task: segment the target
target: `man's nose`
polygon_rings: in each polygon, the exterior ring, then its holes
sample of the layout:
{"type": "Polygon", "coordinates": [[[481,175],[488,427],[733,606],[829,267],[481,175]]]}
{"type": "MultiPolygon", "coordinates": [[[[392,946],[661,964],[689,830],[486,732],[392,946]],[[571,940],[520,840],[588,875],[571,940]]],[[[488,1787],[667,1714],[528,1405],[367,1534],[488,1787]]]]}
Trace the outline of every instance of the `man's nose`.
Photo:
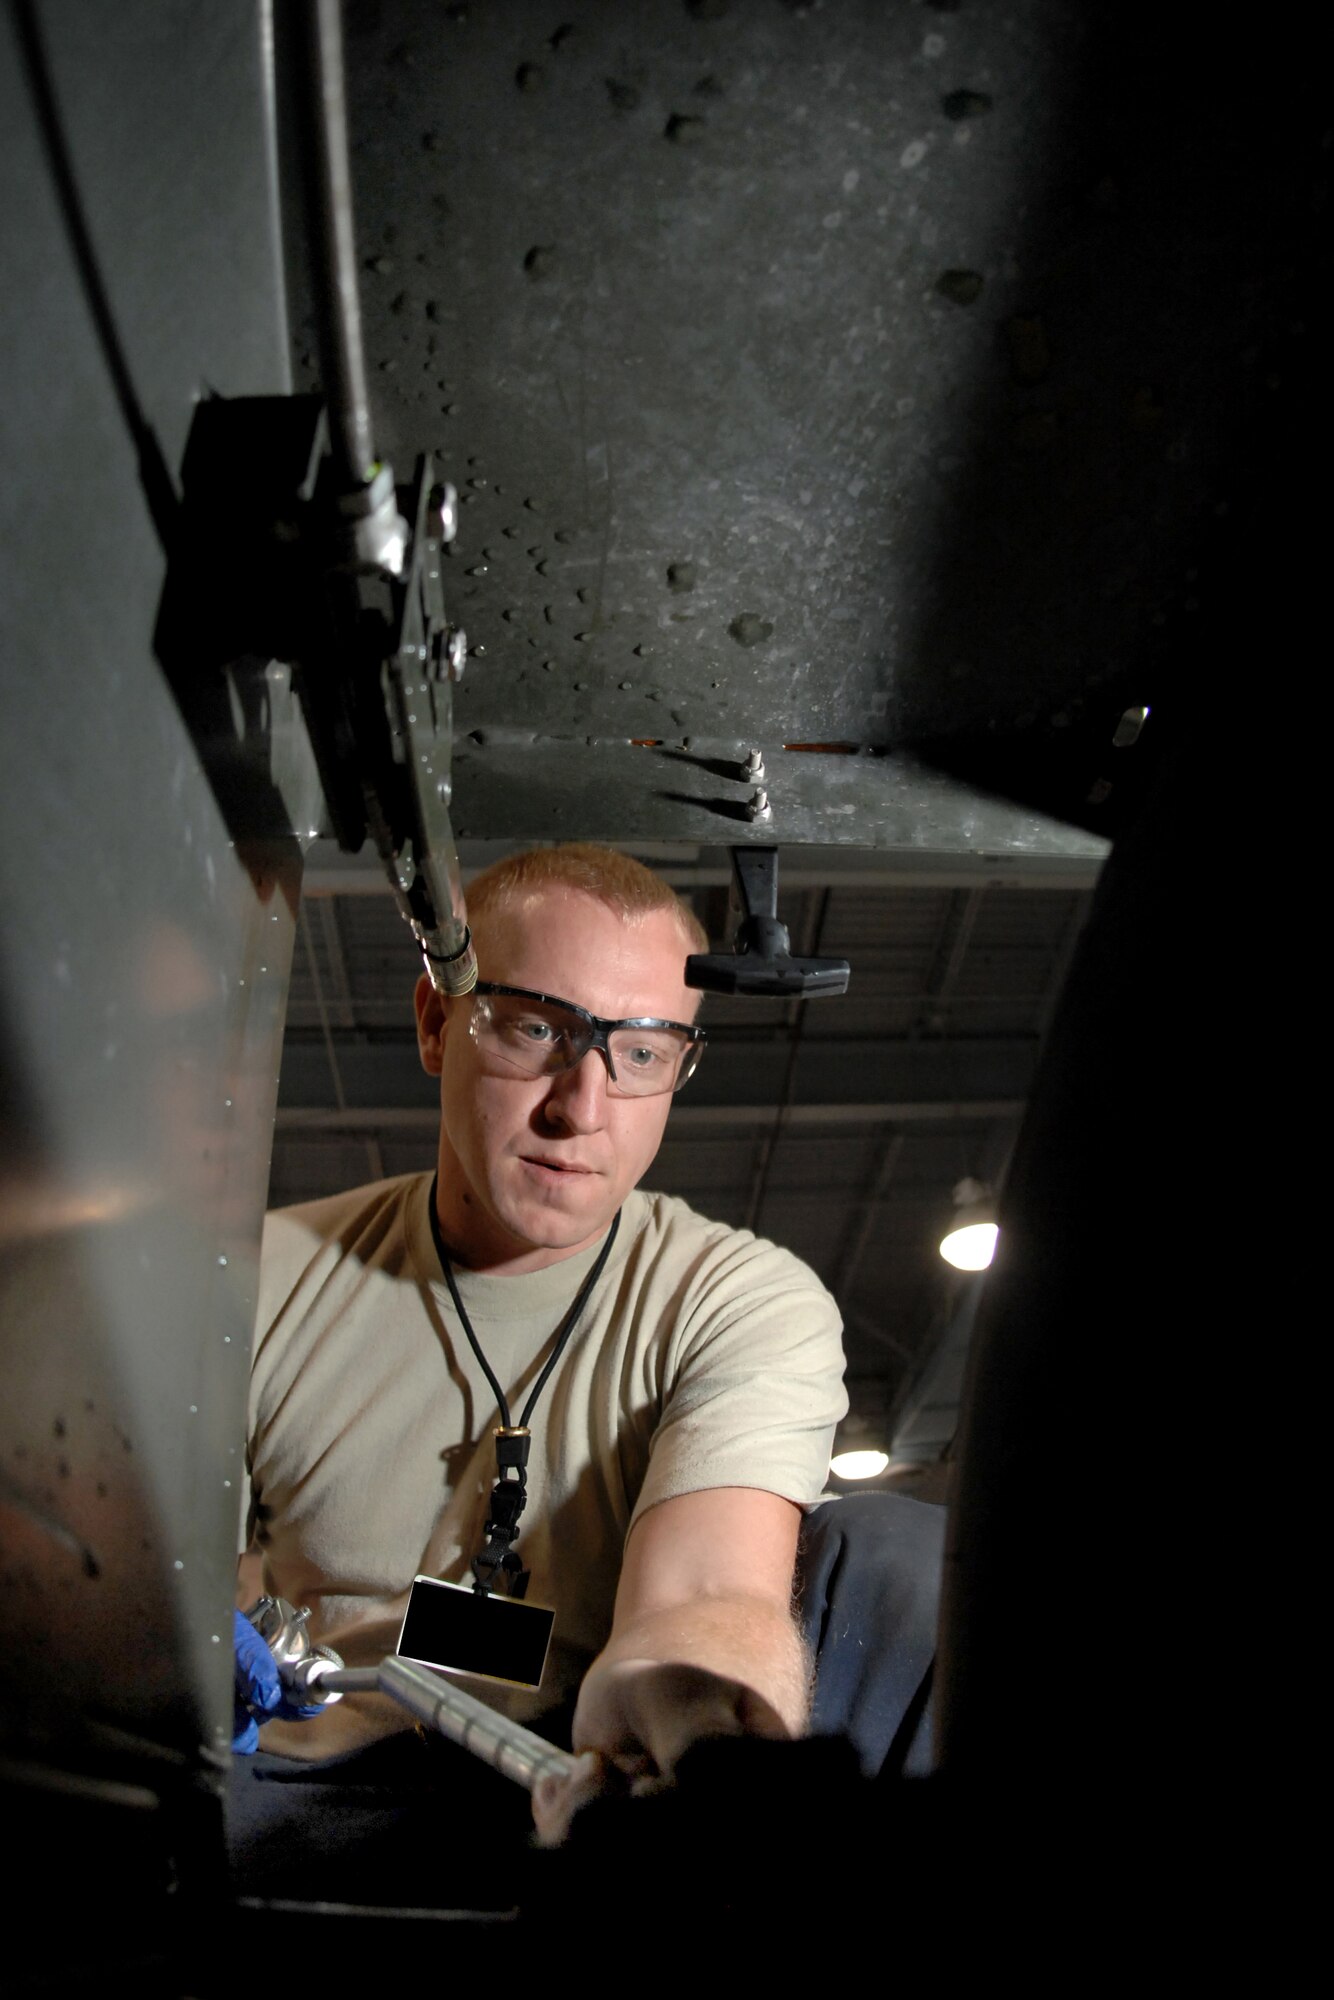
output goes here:
{"type": "Polygon", "coordinates": [[[604,1123],[609,1080],[609,1068],[602,1051],[591,1048],[579,1062],[554,1077],[547,1101],[548,1117],[572,1131],[594,1131],[604,1123]]]}

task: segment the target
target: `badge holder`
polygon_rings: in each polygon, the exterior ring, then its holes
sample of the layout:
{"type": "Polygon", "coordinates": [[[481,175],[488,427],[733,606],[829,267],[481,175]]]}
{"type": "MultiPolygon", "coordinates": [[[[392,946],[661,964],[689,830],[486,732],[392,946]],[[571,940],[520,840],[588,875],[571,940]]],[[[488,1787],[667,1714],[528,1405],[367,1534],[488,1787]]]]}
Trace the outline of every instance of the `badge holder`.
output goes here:
{"type": "Polygon", "coordinates": [[[460,1324],[496,1398],[502,1422],[495,1430],[497,1477],[492,1490],[483,1548],[472,1560],[472,1588],[420,1575],[414,1579],[397,1649],[399,1656],[448,1672],[465,1673],[535,1690],[540,1685],[555,1616],[554,1609],[524,1602],[529,1576],[513,1546],[527,1498],[526,1475],[531,1436],[528,1425],[543,1389],[563,1353],[606,1264],[620,1226],[620,1211],[613,1219],[597,1259],[578,1292],[516,1425],[511,1424],[508,1400],[477,1339],[457,1287],[438,1218],[437,1181],[431,1181],[428,1214],[434,1243],[460,1324]]]}
{"type": "Polygon", "coordinates": [[[396,1650],[399,1656],[449,1673],[470,1675],[536,1691],[540,1686],[554,1621],[553,1609],[420,1575],[414,1579],[396,1650]]]}
{"type": "Polygon", "coordinates": [[[498,1476],[492,1491],[485,1546],[471,1562],[475,1580],[471,1588],[420,1575],[414,1579],[396,1650],[399,1656],[449,1672],[464,1673],[521,1687],[539,1688],[554,1623],[554,1610],[524,1601],[529,1575],[512,1546],[526,1501],[526,1468],[531,1435],[526,1428],[504,1426],[495,1431],[498,1476]]]}

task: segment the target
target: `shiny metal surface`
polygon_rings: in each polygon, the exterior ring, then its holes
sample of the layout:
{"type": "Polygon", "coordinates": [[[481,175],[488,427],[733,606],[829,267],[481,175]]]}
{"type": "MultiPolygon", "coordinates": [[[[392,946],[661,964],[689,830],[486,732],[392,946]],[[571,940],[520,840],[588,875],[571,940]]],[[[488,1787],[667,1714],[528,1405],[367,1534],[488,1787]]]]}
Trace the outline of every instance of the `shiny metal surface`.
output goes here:
{"type": "MultiPolygon", "coordinates": [[[[1047,811],[961,784],[920,759],[898,754],[865,756],[846,749],[765,750],[771,819],[752,822],[748,808],[755,787],[738,774],[746,738],[703,735],[631,745],[606,737],[548,736],[525,720],[466,729],[455,711],[454,808],[458,838],[509,839],[624,838],[715,846],[750,842],[884,849],[921,856],[995,858],[1029,864],[1071,860],[1090,866],[1106,856],[1108,841],[1047,811]]],[[[457,693],[489,671],[474,650],[470,672],[457,693]]]]}
{"type": "MultiPolygon", "coordinates": [[[[362,337],[352,188],[348,152],[341,0],[290,0],[286,30],[301,58],[302,86],[292,99],[300,113],[304,208],[301,246],[313,260],[313,288],[319,303],[318,325],[333,452],[341,483],[349,495],[371,496],[376,465],[362,337]]],[[[389,478],[373,503],[360,511],[359,555],[396,573],[403,562],[400,536],[397,562],[392,559],[393,482],[389,478]]]]}
{"type": "MultiPolygon", "coordinates": [[[[448,630],[442,575],[448,507],[437,504],[438,487],[429,460],[420,459],[415,473],[410,572],[379,677],[393,758],[392,781],[380,788],[387,773],[365,785],[368,824],[403,916],[420,949],[427,974],[436,990],[447,995],[465,995],[478,978],[450,809],[452,795],[453,691],[467,642],[448,630]]],[[[370,766],[371,752],[359,745],[370,766]]]]}
{"type": "Polygon", "coordinates": [[[6,1388],[0,1407],[0,1677],[3,1743],[78,1762],[221,1754],[229,1738],[232,1570],[244,1483],[243,1418],[256,1269],[301,856],[295,836],[244,843],[225,824],[152,649],[177,467],[197,395],[280,391],[288,386],[265,60],[266,8],[135,1],[109,10],[53,1],[6,12],[0,27],[0,126],[7,211],[0,277],[3,455],[0,740],[0,1117],[0,1327],[6,1388]]]}
{"type": "Polygon", "coordinates": [[[245,1615],[265,1641],[278,1664],[281,1679],[299,1702],[335,1702],[341,1697],[331,1687],[320,1688],[320,1676],[343,1667],[342,1657],[331,1648],[315,1645],[309,1634],[310,1607],[295,1607],[283,1598],[264,1594],[246,1609],[245,1615]]]}
{"type": "Polygon", "coordinates": [[[578,1760],[484,1704],[445,1677],[389,1655],[375,1668],[334,1670],[320,1674],[317,1684],[344,1694],[379,1692],[388,1694],[421,1721],[486,1761],[507,1777],[531,1790],[543,1776],[568,1777],[578,1760]]]}

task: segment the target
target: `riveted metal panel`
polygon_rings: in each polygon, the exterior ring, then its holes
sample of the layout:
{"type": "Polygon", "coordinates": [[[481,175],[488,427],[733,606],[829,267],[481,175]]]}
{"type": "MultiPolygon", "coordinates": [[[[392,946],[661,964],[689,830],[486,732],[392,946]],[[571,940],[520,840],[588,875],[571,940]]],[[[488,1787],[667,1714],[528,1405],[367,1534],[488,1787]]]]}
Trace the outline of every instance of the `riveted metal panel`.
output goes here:
{"type": "Polygon", "coordinates": [[[0,939],[0,1063],[6,1143],[0,1222],[0,1301],[7,1383],[0,1426],[0,1496],[7,1526],[0,1585],[6,1752],[68,1763],[143,1756],[151,1774],[215,1759],[230,1738],[230,1616],[256,1266],[300,857],[295,839],[247,848],[225,824],[152,649],[177,465],[198,395],[283,391],[287,376],[262,5],[131,4],[102,9],[55,1],[5,11],[0,76],[7,216],[0,321],[4,357],[3,648],[0,809],[4,918],[0,939]]]}

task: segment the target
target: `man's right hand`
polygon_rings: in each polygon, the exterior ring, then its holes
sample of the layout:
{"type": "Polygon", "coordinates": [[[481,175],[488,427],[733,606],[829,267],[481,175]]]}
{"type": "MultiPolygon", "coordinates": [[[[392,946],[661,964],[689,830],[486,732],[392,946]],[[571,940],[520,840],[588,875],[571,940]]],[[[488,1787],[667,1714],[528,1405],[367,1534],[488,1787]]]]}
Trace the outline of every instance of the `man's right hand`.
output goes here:
{"type": "Polygon", "coordinates": [[[260,1632],[242,1612],[234,1609],[234,1713],[232,1751],[246,1756],[257,1751],[259,1724],[276,1716],[289,1720],[305,1720],[322,1713],[327,1703],[300,1704],[291,1699],[282,1682],[274,1654],[260,1632]]]}

